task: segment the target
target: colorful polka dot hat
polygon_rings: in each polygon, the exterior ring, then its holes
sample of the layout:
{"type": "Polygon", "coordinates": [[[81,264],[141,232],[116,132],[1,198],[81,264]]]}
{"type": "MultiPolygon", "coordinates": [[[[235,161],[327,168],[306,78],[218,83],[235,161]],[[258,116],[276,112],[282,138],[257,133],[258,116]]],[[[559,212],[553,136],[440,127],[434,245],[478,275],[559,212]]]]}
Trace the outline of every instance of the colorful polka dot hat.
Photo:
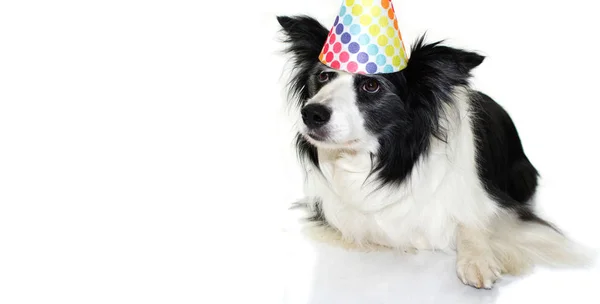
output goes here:
{"type": "Polygon", "coordinates": [[[391,73],[400,71],[406,67],[408,58],[407,58],[393,5],[390,0],[343,0],[339,14],[336,18],[334,24],[329,33],[328,38],[319,56],[320,61],[333,69],[345,71],[352,73],[369,74],[391,73]]]}

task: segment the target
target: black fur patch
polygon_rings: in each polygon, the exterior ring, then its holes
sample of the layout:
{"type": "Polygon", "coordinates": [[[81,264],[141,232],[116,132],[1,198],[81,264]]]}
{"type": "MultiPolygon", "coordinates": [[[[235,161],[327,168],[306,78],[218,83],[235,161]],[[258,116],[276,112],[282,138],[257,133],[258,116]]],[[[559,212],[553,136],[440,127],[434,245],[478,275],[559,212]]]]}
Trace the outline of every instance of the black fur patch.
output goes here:
{"type": "Polygon", "coordinates": [[[296,148],[299,160],[302,162],[306,159],[318,168],[319,163],[318,158],[317,149],[304,138],[301,134],[296,134],[296,148]]]}
{"type": "Polygon", "coordinates": [[[445,141],[446,134],[440,123],[444,104],[452,102],[453,98],[452,94],[457,87],[468,85],[471,70],[482,62],[484,57],[477,54],[440,45],[441,42],[426,44],[421,36],[413,46],[407,68],[397,73],[380,75],[395,88],[394,96],[388,96],[377,101],[377,105],[372,109],[363,110],[371,117],[364,120],[369,121],[376,121],[384,127],[375,127],[367,125],[379,138],[380,148],[377,157],[379,161],[374,169],[383,184],[400,183],[406,179],[421,156],[427,153],[432,136],[445,141]]]}
{"type": "Polygon", "coordinates": [[[549,223],[541,219],[535,214],[531,205],[531,200],[536,191],[539,174],[525,154],[516,128],[508,113],[497,103],[488,96],[479,92],[474,92],[471,97],[472,104],[470,109],[473,114],[472,126],[476,139],[478,174],[486,190],[496,201],[501,207],[513,210],[521,220],[533,221],[556,228],[549,223]]]}
{"type": "Polygon", "coordinates": [[[282,28],[285,37],[284,41],[287,45],[286,52],[292,55],[294,74],[289,84],[290,90],[296,98],[298,105],[302,105],[309,97],[309,92],[307,85],[312,74],[315,65],[319,63],[318,57],[327,38],[329,31],[315,19],[307,16],[296,16],[292,17],[284,16],[278,16],[277,19],[282,28]]]}

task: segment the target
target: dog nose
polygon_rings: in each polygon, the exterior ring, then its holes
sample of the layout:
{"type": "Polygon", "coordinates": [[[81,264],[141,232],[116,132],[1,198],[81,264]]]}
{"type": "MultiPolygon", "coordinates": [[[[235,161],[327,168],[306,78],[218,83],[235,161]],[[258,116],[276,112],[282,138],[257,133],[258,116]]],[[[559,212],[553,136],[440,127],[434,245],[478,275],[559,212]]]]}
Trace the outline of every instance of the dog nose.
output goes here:
{"type": "Polygon", "coordinates": [[[308,128],[313,129],[317,128],[322,126],[328,122],[331,116],[331,110],[327,107],[323,105],[319,104],[310,104],[302,108],[301,113],[303,121],[308,128]]]}

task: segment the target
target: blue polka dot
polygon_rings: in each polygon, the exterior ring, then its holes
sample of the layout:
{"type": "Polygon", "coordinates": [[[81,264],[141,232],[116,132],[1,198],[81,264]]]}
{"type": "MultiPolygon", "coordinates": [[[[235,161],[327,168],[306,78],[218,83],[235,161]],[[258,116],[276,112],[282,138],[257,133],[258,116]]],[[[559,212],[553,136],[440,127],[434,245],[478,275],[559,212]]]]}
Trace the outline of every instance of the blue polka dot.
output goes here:
{"type": "Polygon", "coordinates": [[[346,11],[346,7],[347,6],[343,5],[340,10],[339,16],[341,16],[345,15],[346,11]]]}
{"type": "Polygon", "coordinates": [[[339,16],[337,16],[334,23],[334,26],[338,24],[339,22],[339,16]]]}
{"type": "Polygon", "coordinates": [[[343,24],[347,26],[349,26],[351,23],[352,25],[353,19],[351,15],[347,15],[345,16],[344,16],[343,20],[343,24]]]}
{"type": "Polygon", "coordinates": [[[367,45],[369,43],[370,39],[370,38],[367,34],[363,34],[359,36],[358,41],[361,45],[367,45]]]}
{"type": "Polygon", "coordinates": [[[378,56],[377,54],[376,61],[377,65],[382,66],[386,64],[387,59],[385,55],[381,54],[379,54],[378,56]]]}
{"type": "Polygon", "coordinates": [[[377,65],[375,63],[371,62],[369,62],[366,66],[366,71],[371,74],[376,72],[377,70],[377,65]]]}
{"type": "Polygon", "coordinates": [[[351,39],[351,35],[348,33],[343,33],[341,37],[341,42],[345,44],[349,43],[351,39]]]}
{"type": "Polygon", "coordinates": [[[350,32],[352,35],[356,35],[360,33],[361,30],[360,25],[356,24],[353,24],[350,28],[350,32]]]}
{"type": "Polygon", "coordinates": [[[383,68],[383,72],[386,73],[392,73],[393,71],[393,67],[391,65],[387,65],[383,68]]]}
{"type": "Polygon", "coordinates": [[[362,52],[357,55],[357,61],[360,63],[366,63],[369,59],[369,55],[368,57],[367,53],[362,52]]]}
{"type": "Polygon", "coordinates": [[[369,54],[373,56],[377,54],[379,50],[379,49],[376,44],[372,44],[367,47],[367,51],[369,54]]]}
{"type": "Polygon", "coordinates": [[[336,31],[335,29],[336,34],[338,34],[338,35],[342,34],[343,30],[344,30],[344,26],[342,24],[338,24],[336,27],[336,31]]]}
{"type": "Polygon", "coordinates": [[[351,53],[357,53],[359,51],[360,47],[358,43],[354,42],[352,42],[351,44],[350,42],[348,49],[350,52],[351,53]]]}

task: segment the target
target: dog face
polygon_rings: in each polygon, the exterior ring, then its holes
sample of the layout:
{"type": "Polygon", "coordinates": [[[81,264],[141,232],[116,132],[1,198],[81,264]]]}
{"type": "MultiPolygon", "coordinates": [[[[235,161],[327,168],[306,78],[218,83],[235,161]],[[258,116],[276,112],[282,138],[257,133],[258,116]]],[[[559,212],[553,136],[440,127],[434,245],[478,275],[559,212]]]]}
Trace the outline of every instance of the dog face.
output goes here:
{"type": "Polygon", "coordinates": [[[471,70],[483,61],[484,57],[475,53],[444,46],[439,42],[426,44],[423,37],[417,40],[411,49],[409,61],[405,69],[395,73],[370,75],[352,74],[331,69],[320,62],[318,58],[329,31],[313,18],[303,16],[299,17],[277,17],[282,27],[287,47],[286,52],[291,55],[294,73],[290,80],[289,87],[298,107],[299,133],[297,144],[299,153],[306,156],[317,166],[317,149],[341,149],[366,151],[375,156],[376,162],[373,169],[384,182],[394,182],[404,179],[418,160],[429,148],[432,137],[444,140],[445,135],[444,124],[444,111],[452,107],[457,89],[468,87],[471,70]]]}
{"type": "Polygon", "coordinates": [[[342,71],[333,70],[318,62],[313,69],[306,84],[308,92],[308,98],[302,103],[300,113],[302,123],[298,125],[300,133],[311,143],[318,147],[330,149],[343,149],[377,151],[381,134],[386,128],[403,119],[403,103],[398,89],[402,87],[399,75],[392,76],[350,74],[342,71]]]}

